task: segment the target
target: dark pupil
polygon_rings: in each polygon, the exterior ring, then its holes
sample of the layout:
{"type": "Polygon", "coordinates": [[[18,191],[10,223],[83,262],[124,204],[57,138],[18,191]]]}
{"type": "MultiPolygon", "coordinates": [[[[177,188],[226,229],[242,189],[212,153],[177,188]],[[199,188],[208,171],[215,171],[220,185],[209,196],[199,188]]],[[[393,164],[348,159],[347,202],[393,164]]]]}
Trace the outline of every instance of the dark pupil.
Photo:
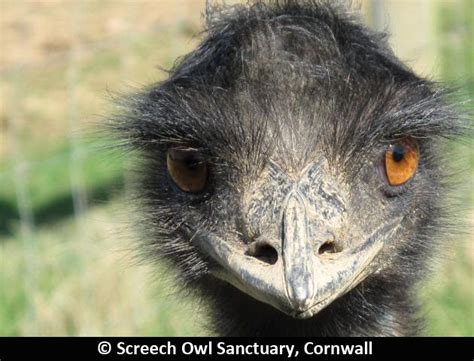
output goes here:
{"type": "Polygon", "coordinates": [[[402,160],[403,160],[405,154],[405,150],[403,146],[401,145],[396,145],[393,149],[392,153],[392,157],[395,162],[399,162],[402,160]]]}
{"type": "Polygon", "coordinates": [[[201,165],[203,161],[202,158],[199,153],[193,150],[183,150],[179,149],[177,150],[171,150],[170,153],[171,159],[175,160],[175,161],[179,162],[187,168],[191,170],[195,170],[197,168],[201,165]]]}
{"type": "Polygon", "coordinates": [[[186,166],[188,168],[193,169],[198,167],[201,162],[201,160],[194,154],[189,154],[183,158],[183,162],[186,166]]]}

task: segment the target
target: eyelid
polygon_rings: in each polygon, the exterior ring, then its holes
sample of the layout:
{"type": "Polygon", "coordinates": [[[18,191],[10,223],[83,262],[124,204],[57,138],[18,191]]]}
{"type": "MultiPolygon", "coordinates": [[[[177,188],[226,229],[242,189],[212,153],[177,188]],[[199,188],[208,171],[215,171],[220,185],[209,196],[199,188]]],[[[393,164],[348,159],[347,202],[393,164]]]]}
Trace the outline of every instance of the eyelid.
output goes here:
{"type": "MultiPolygon", "coordinates": [[[[172,156],[177,156],[177,158],[183,158],[189,155],[198,156],[199,158],[202,154],[200,151],[194,148],[169,148],[168,151],[172,156]]],[[[203,158],[205,157],[200,157],[203,158]]]]}
{"type": "Polygon", "coordinates": [[[172,149],[185,150],[201,152],[206,153],[207,151],[206,147],[203,146],[196,143],[184,143],[186,142],[181,143],[176,142],[172,142],[168,143],[167,150],[172,149]]]}

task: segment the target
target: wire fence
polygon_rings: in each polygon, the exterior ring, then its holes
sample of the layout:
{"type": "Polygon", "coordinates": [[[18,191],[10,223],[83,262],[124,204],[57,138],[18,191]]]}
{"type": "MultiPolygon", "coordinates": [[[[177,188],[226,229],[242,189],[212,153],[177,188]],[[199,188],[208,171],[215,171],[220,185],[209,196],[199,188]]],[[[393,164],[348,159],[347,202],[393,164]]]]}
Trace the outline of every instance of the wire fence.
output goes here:
{"type": "MultiPolygon", "coordinates": [[[[81,169],[91,150],[83,147],[81,131],[82,123],[79,118],[85,114],[77,100],[77,89],[81,84],[79,60],[86,54],[91,54],[112,49],[119,52],[119,69],[118,74],[121,79],[129,79],[131,64],[129,54],[128,44],[135,38],[142,36],[152,36],[158,34],[166,28],[173,25],[173,21],[136,33],[132,27],[127,28],[127,34],[121,33],[117,36],[94,41],[90,40],[85,41],[81,38],[79,29],[85,12],[91,10],[84,8],[83,3],[79,1],[72,1],[67,3],[72,16],[71,29],[72,37],[69,50],[60,54],[54,54],[43,59],[39,62],[18,63],[11,66],[3,67],[0,71],[2,78],[8,88],[9,96],[6,101],[6,108],[8,112],[5,117],[8,122],[3,133],[9,157],[13,166],[0,168],[0,180],[14,175],[17,198],[18,210],[22,224],[30,224],[25,228],[32,228],[33,220],[28,188],[25,181],[31,171],[54,162],[64,162],[63,154],[53,154],[43,157],[39,160],[28,159],[28,155],[22,152],[22,142],[28,141],[19,136],[18,125],[18,114],[14,114],[21,106],[16,103],[21,102],[22,97],[18,89],[18,80],[22,78],[24,74],[31,70],[36,71],[48,68],[63,67],[67,68],[65,83],[67,90],[66,99],[58,100],[67,102],[68,108],[66,116],[68,124],[67,138],[70,146],[70,185],[72,198],[74,205],[74,214],[79,215],[87,209],[87,202],[86,187],[81,169]]],[[[387,28],[392,32],[398,29],[390,29],[390,25],[395,25],[390,20],[390,12],[402,8],[407,1],[397,1],[369,0],[364,2],[362,8],[366,14],[367,21],[374,28],[381,31],[387,28]]],[[[396,39],[396,41],[412,44],[412,53],[426,54],[427,49],[437,49],[439,41],[444,41],[435,35],[433,25],[425,23],[418,23],[419,28],[425,30],[428,26],[430,31],[420,31],[425,35],[421,40],[416,38],[416,43],[396,39]]],[[[433,2],[419,0],[416,1],[426,13],[431,13],[434,17],[433,2]]],[[[23,5],[12,5],[14,2],[4,2],[3,6],[20,6],[27,7],[29,2],[18,2],[23,5]]],[[[408,14],[408,18],[420,19],[417,14],[408,14]]],[[[21,46],[21,42],[16,44],[17,52],[21,46]]],[[[412,55],[401,54],[407,58],[412,55]]],[[[139,7],[139,2],[132,9],[139,7]]],[[[432,71],[434,66],[429,64],[432,71]]],[[[3,49],[4,52],[12,49],[3,49]]]]}
{"type": "MultiPolygon", "coordinates": [[[[0,237],[12,237],[21,242],[26,268],[24,274],[25,289],[30,290],[27,297],[33,297],[36,285],[35,274],[37,260],[35,254],[36,243],[35,236],[38,223],[36,218],[41,210],[36,209],[30,181],[37,174],[61,164],[66,164],[68,177],[67,189],[72,203],[72,215],[76,221],[76,232],[87,236],[87,227],[82,218],[94,204],[94,199],[90,199],[88,188],[91,183],[88,179],[88,165],[97,150],[88,146],[88,138],[82,131],[84,124],[81,118],[89,116],[89,109],[84,109],[79,94],[84,95],[82,75],[84,71],[83,58],[92,58],[99,53],[113,52],[119,63],[114,65],[115,76],[122,79],[121,83],[133,82],[134,67],[143,66],[130,54],[143,50],[142,38],[146,41],[162,36],[163,32],[177,26],[183,31],[183,37],[190,39],[193,29],[186,28],[188,19],[184,17],[155,23],[149,28],[134,30],[134,18],[142,15],[141,6],[150,6],[145,2],[130,2],[129,13],[124,15],[128,19],[120,32],[111,36],[91,40],[84,36],[84,20],[93,9],[81,1],[70,1],[56,6],[67,6],[72,21],[70,25],[71,40],[68,49],[42,58],[38,61],[26,61],[7,64],[0,69],[4,101],[4,124],[1,135],[4,146],[0,146],[0,155],[4,158],[0,163],[0,183],[4,189],[0,194],[0,217],[4,218],[1,222],[0,237]],[[62,105],[66,111],[57,119],[68,123],[64,135],[66,151],[47,153],[38,157],[36,153],[42,154],[41,145],[31,146],[25,131],[32,113],[24,110],[25,93],[37,91],[24,86],[30,72],[54,74],[54,69],[60,69],[65,76],[61,80],[65,90],[63,98],[41,100],[62,105]]],[[[416,54],[426,54],[425,59],[435,53],[440,56],[440,43],[457,41],[452,32],[437,33],[436,18],[439,14],[438,3],[424,0],[410,1],[395,1],[369,0],[362,3],[369,25],[378,30],[388,28],[395,36],[395,47],[405,51],[402,42],[413,46],[401,56],[413,59],[416,54]],[[428,15],[424,16],[404,10],[404,6],[412,9],[414,4],[428,15]],[[416,22],[417,29],[402,29],[405,35],[397,36],[399,27],[410,26],[416,22]],[[413,39],[407,39],[405,34],[418,33],[413,39]],[[396,18],[401,12],[406,20],[396,18]]],[[[17,14],[28,14],[34,22],[31,12],[37,11],[35,2],[24,2],[2,1],[2,8],[17,7],[17,14]]],[[[2,52],[24,52],[30,40],[26,38],[15,44],[15,49],[2,48],[2,52]]],[[[126,179],[122,191],[128,192],[129,183],[122,163],[114,176],[126,179]]],[[[172,41],[167,45],[170,61],[183,49],[175,45],[172,41]]],[[[427,67],[439,71],[434,63],[426,64],[426,60],[420,67],[425,71],[427,67]]],[[[43,132],[47,138],[48,128],[35,125],[37,131],[43,132]]],[[[38,334],[31,321],[28,334],[38,334]]],[[[29,319],[34,318],[34,308],[29,306],[29,319]]],[[[31,305],[34,301],[28,298],[27,303],[31,305]]],[[[459,11],[469,11],[461,7],[459,11]]],[[[466,31],[461,28],[453,31],[466,31]]],[[[8,21],[2,16],[2,22],[8,21]]],[[[189,39],[186,46],[191,44],[189,39]]]]}
{"type": "MultiPolygon", "coordinates": [[[[93,56],[99,52],[114,50],[118,54],[119,64],[118,75],[120,79],[129,80],[131,62],[129,45],[134,39],[141,37],[152,37],[173,25],[173,20],[136,33],[129,22],[125,31],[117,35],[95,41],[82,39],[80,29],[87,10],[81,1],[72,1],[67,3],[73,19],[70,25],[71,38],[69,50],[60,54],[54,54],[43,59],[39,62],[17,63],[12,66],[2,67],[0,74],[8,89],[5,107],[9,111],[6,115],[7,123],[4,134],[7,152],[13,166],[0,168],[0,180],[14,175],[19,217],[25,229],[33,229],[33,214],[26,180],[31,172],[53,162],[64,162],[63,154],[49,154],[38,160],[29,159],[22,149],[27,140],[19,135],[17,109],[21,109],[22,92],[19,88],[19,81],[29,71],[41,71],[47,68],[59,68],[66,67],[65,83],[66,89],[66,99],[56,99],[67,104],[67,112],[65,116],[68,124],[67,137],[69,145],[70,186],[75,215],[79,215],[87,210],[87,194],[82,169],[91,149],[83,147],[83,142],[81,128],[83,124],[81,120],[85,113],[78,101],[77,89],[81,86],[80,59],[87,55],[93,56]]],[[[417,67],[428,70],[438,72],[436,60],[439,56],[439,44],[449,39],[453,34],[436,34],[435,26],[431,23],[437,15],[436,2],[420,0],[409,2],[400,0],[396,1],[370,0],[363,3],[363,8],[369,25],[378,30],[387,29],[394,34],[394,46],[401,49],[402,57],[410,61],[417,68],[415,54],[427,54],[430,60],[417,67]],[[415,23],[418,29],[408,29],[408,34],[419,33],[423,36],[413,39],[406,39],[407,32],[404,28],[415,23]],[[416,2],[416,9],[431,15],[422,17],[418,14],[409,13],[413,6],[416,2]],[[404,23],[399,24],[397,16],[401,12],[404,16],[404,23]],[[399,44],[410,44],[408,50],[399,44]],[[438,55],[432,56],[435,51],[438,55]]],[[[18,2],[23,5],[12,5],[14,2],[4,2],[3,6],[27,6],[29,2],[18,2]]],[[[22,43],[27,44],[29,40],[24,38],[24,42],[17,43],[15,51],[21,52],[22,43]]],[[[139,3],[131,8],[131,10],[139,8],[139,3]]],[[[466,66],[463,62],[459,62],[458,66],[466,66]]],[[[44,133],[48,129],[39,129],[44,133]]],[[[13,49],[3,49],[3,51],[10,51],[13,49]]],[[[187,21],[185,18],[177,21],[187,21]]]]}
{"type": "MultiPolygon", "coordinates": [[[[12,190],[16,196],[16,210],[22,229],[30,230],[26,233],[34,233],[34,212],[27,180],[36,172],[58,164],[68,164],[71,195],[75,217],[79,219],[81,214],[87,211],[88,205],[86,186],[83,172],[84,164],[97,150],[83,133],[84,117],[91,117],[91,113],[81,107],[78,100],[78,90],[81,86],[81,59],[87,56],[92,57],[101,52],[114,51],[119,59],[116,75],[121,79],[121,86],[128,81],[131,67],[129,53],[130,44],[142,37],[152,38],[180,22],[186,22],[186,17],[172,19],[165,23],[154,24],[150,29],[134,31],[130,28],[130,34],[120,34],[103,38],[96,41],[83,41],[80,31],[84,10],[83,1],[71,1],[67,3],[73,20],[70,25],[71,36],[69,49],[43,58],[36,62],[28,61],[9,64],[0,68],[1,79],[5,86],[4,111],[5,125],[2,130],[2,145],[0,149],[0,181],[7,186],[14,186],[12,190]],[[65,89],[64,99],[43,99],[47,102],[59,102],[67,104],[65,112],[55,121],[60,122],[67,122],[67,128],[58,141],[63,147],[65,142],[66,151],[54,151],[41,154],[41,144],[35,144],[36,149],[31,150],[31,140],[24,136],[20,127],[31,120],[27,116],[18,114],[18,110],[26,107],[21,103],[25,96],[22,82],[27,81],[30,72],[54,71],[54,69],[66,68],[62,85],[65,89]],[[34,153],[39,150],[40,158],[34,153]]],[[[9,6],[21,8],[34,7],[35,2],[2,2],[2,8],[9,6]]],[[[29,40],[25,38],[15,44],[14,51],[22,53],[22,44],[27,44],[29,40]]],[[[94,95],[97,97],[106,97],[107,79],[104,80],[102,92],[94,95]]],[[[47,135],[48,129],[41,128],[38,130],[47,135]]],[[[27,13],[27,9],[19,9],[19,14],[27,13]]],[[[2,53],[13,50],[3,47],[2,53]]],[[[140,6],[138,2],[131,10],[140,6]]],[[[26,91],[35,91],[33,88],[26,91]]]]}

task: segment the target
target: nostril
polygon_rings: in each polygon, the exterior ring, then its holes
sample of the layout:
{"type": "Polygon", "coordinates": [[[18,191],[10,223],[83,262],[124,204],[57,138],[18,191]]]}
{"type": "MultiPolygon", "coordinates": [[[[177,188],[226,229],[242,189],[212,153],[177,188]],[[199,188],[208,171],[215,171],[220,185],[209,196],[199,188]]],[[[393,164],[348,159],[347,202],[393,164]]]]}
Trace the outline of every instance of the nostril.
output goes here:
{"type": "Polygon", "coordinates": [[[258,259],[268,264],[272,265],[276,263],[278,259],[278,253],[275,248],[266,242],[261,242],[257,241],[250,244],[246,254],[253,257],[258,259]]]}
{"type": "Polygon", "coordinates": [[[327,241],[321,245],[318,251],[318,252],[320,255],[325,254],[330,254],[337,253],[342,251],[343,250],[339,248],[335,242],[331,241],[327,241]]]}

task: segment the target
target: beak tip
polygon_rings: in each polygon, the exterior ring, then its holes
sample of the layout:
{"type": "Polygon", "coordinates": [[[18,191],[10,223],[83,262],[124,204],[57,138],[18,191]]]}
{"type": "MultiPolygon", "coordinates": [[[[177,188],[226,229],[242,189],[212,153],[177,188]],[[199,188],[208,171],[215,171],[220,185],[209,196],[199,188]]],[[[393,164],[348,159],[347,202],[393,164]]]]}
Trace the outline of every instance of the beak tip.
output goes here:
{"type": "Polygon", "coordinates": [[[294,289],[290,292],[289,296],[289,300],[292,305],[294,309],[297,313],[301,313],[307,311],[311,307],[313,298],[311,286],[307,288],[301,287],[294,289]]]}

